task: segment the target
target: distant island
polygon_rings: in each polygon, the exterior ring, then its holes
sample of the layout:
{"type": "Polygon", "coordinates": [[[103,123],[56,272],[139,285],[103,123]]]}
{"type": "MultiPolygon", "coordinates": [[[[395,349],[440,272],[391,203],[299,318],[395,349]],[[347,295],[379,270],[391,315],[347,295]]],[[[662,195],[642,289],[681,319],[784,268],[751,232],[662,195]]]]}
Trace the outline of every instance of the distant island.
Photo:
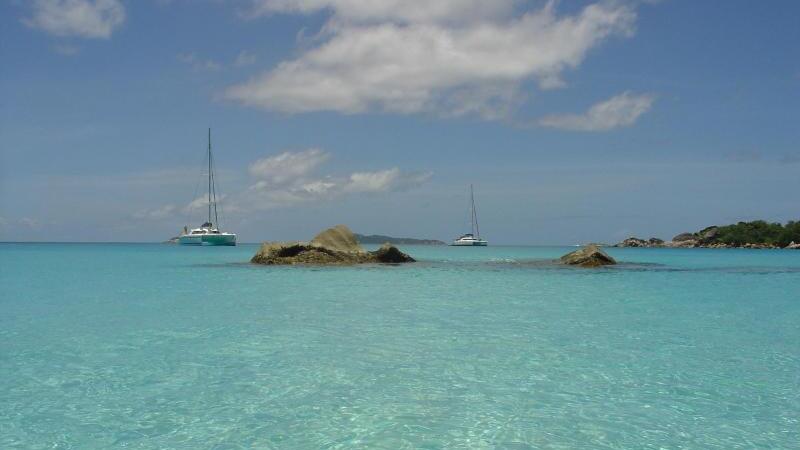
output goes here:
{"type": "Polygon", "coordinates": [[[355,236],[357,241],[362,244],[381,244],[388,243],[396,245],[447,245],[443,241],[431,239],[400,238],[381,235],[364,235],[356,233],[355,236]]]}
{"type": "Polygon", "coordinates": [[[665,241],[657,238],[643,239],[631,237],[615,245],[615,247],[645,247],[656,248],[660,247],[683,248],[740,248],[773,249],[781,248],[792,249],[800,249],[800,221],[790,221],[783,225],[779,223],[770,223],[760,220],[721,226],[711,226],[693,233],[682,233],[676,236],[670,241],[665,241]]]}

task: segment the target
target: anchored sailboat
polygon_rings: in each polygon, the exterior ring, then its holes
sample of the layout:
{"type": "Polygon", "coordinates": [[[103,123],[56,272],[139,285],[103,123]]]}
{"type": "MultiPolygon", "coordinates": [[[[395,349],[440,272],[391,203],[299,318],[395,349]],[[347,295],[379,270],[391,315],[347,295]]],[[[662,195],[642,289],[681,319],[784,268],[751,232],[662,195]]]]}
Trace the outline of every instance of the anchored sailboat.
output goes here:
{"type": "Polygon", "coordinates": [[[207,221],[198,228],[189,230],[185,226],[183,232],[178,239],[179,244],[184,245],[225,246],[236,246],[236,234],[221,231],[219,227],[215,181],[213,169],[213,160],[211,146],[211,131],[209,127],[208,136],[208,212],[207,221]],[[212,223],[212,208],[214,221],[212,223]]]}
{"type": "Polygon", "coordinates": [[[471,206],[470,210],[471,216],[471,232],[463,235],[453,241],[452,246],[487,246],[488,242],[480,238],[480,233],[475,205],[473,186],[470,184],[470,196],[471,206]]]}

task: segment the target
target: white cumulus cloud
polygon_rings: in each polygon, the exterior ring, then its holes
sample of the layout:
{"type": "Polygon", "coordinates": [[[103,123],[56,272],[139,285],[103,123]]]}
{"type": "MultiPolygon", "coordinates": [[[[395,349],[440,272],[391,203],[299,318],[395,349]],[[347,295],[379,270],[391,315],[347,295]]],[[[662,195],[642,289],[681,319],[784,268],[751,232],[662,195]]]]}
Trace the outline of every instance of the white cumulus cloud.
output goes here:
{"type": "Polygon", "coordinates": [[[565,85],[562,73],[581,64],[589,51],[611,36],[632,34],[636,18],[635,11],[622,2],[602,2],[589,5],[573,15],[557,15],[554,1],[540,9],[515,14],[513,1],[442,0],[433,2],[416,0],[262,0],[256,2],[256,13],[308,13],[324,10],[330,11],[331,16],[321,35],[321,43],[301,53],[297,58],[284,61],[272,69],[248,81],[228,87],[225,94],[227,98],[249,106],[291,113],[318,111],[335,111],[349,114],[376,111],[405,114],[427,112],[450,116],[472,114],[491,119],[505,117],[523,97],[520,86],[527,81],[535,81],[543,90],[565,85]]]}
{"type": "Polygon", "coordinates": [[[372,172],[359,172],[351,174],[345,181],[341,183],[341,189],[345,192],[374,192],[397,191],[415,187],[427,181],[433,175],[429,172],[403,172],[398,168],[372,172]]]}
{"type": "Polygon", "coordinates": [[[125,21],[125,8],[119,0],[32,0],[33,12],[32,16],[23,20],[26,25],[57,36],[70,36],[88,38],[109,38],[115,29],[125,21]]]}
{"type": "Polygon", "coordinates": [[[542,118],[538,122],[541,126],[578,131],[604,131],[632,125],[642,115],[651,109],[655,97],[650,94],[634,95],[628,91],[596,104],[583,114],[549,115],[542,118]]]}
{"type": "Polygon", "coordinates": [[[325,151],[315,148],[297,152],[286,152],[258,160],[249,166],[249,173],[253,176],[259,178],[264,181],[276,184],[280,184],[286,181],[307,176],[322,164],[328,160],[329,156],[325,151]]]}
{"type": "MultiPolygon", "coordinates": [[[[330,159],[330,154],[317,148],[298,151],[287,151],[257,160],[247,167],[251,179],[247,186],[226,194],[217,194],[217,200],[226,213],[244,214],[249,212],[338,200],[349,196],[368,195],[406,191],[422,185],[431,178],[432,173],[425,171],[406,171],[396,167],[373,171],[360,171],[347,174],[320,174],[322,165],[330,159]]],[[[133,214],[133,218],[141,220],[158,220],[205,211],[208,205],[208,196],[203,194],[182,207],[168,204],[150,209],[143,209],[133,214]]]]}
{"type": "Polygon", "coordinates": [[[297,152],[287,152],[258,160],[249,167],[249,173],[256,179],[246,191],[233,200],[237,210],[259,210],[290,206],[310,202],[330,200],[348,195],[403,191],[423,184],[433,175],[429,172],[409,172],[394,168],[369,172],[356,172],[346,176],[316,175],[318,167],[328,160],[330,154],[318,149],[311,149],[297,152]]]}

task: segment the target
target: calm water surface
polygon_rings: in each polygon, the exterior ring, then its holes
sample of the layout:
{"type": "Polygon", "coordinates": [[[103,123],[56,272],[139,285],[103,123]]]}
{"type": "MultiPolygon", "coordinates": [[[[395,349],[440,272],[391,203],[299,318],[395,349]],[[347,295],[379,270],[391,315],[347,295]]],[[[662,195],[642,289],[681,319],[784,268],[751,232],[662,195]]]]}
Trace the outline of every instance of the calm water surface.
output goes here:
{"type": "Polygon", "coordinates": [[[358,448],[714,449],[799,448],[800,436],[800,252],[751,250],[610,249],[609,253],[627,263],[610,269],[588,270],[555,267],[545,262],[571,249],[524,247],[453,248],[447,247],[405,247],[422,262],[409,266],[332,268],[262,267],[245,264],[257,247],[191,248],[164,245],[84,244],[0,244],[0,448],[7,449],[277,449],[358,448]]]}

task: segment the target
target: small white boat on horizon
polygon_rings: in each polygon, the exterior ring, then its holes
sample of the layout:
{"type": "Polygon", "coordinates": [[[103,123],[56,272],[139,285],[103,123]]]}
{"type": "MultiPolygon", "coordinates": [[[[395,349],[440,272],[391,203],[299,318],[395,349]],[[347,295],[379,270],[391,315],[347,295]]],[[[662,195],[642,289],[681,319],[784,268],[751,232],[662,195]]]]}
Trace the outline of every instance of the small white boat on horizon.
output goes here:
{"type": "Polygon", "coordinates": [[[208,212],[207,221],[199,227],[190,230],[185,225],[182,233],[178,238],[178,244],[183,245],[222,246],[236,246],[236,234],[222,231],[218,225],[214,226],[215,222],[219,224],[215,183],[213,168],[213,161],[211,149],[211,131],[209,128],[208,135],[208,212]],[[212,222],[212,209],[213,213],[214,222],[212,222]]]}
{"type": "Polygon", "coordinates": [[[450,246],[462,246],[466,247],[483,246],[487,246],[488,242],[480,237],[480,232],[477,218],[477,214],[475,206],[473,185],[470,185],[470,197],[471,205],[470,209],[471,221],[471,233],[467,233],[454,240],[450,246]]]}
{"type": "Polygon", "coordinates": [[[453,241],[452,246],[488,246],[488,241],[484,240],[479,237],[476,238],[473,234],[467,233],[453,241]]]}

